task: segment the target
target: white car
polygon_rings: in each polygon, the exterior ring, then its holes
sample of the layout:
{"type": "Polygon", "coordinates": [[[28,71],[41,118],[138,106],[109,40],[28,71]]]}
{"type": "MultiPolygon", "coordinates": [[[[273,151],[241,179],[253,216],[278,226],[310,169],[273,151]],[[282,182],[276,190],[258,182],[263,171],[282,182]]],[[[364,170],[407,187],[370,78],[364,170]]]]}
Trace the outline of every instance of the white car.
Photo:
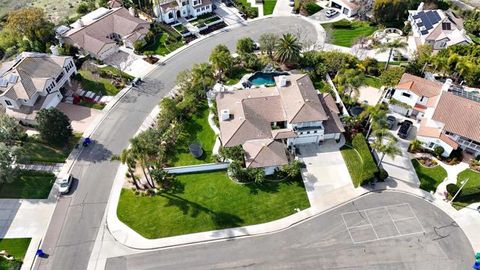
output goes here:
{"type": "Polygon", "coordinates": [[[293,0],[289,0],[289,6],[293,7],[295,5],[295,1],[293,0]]]}
{"type": "Polygon", "coordinates": [[[63,177],[59,177],[57,180],[58,191],[62,194],[67,194],[70,190],[73,180],[73,178],[71,174],[69,174],[63,177]]]}
{"type": "Polygon", "coordinates": [[[327,18],[328,17],[331,17],[337,14],[338,12],[337,10],[333,9],[328,9],[325,14],[327,18]]]}

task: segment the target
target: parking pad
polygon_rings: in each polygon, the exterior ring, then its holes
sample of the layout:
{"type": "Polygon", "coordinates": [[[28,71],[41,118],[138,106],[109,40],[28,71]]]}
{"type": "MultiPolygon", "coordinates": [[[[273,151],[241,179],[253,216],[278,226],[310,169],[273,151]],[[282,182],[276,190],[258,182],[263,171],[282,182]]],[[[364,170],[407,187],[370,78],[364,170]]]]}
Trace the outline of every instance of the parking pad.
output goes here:
{"type": "Polygon", "coordinates": [[[341,215],[345,225],[353,243],[358,244],[362,243],[388,239],[410,235],[424,233],[424,229],[409,204],[399,204],[397,205],[393,205],[360,210],[353,212],[342,213],[341,215]]]}

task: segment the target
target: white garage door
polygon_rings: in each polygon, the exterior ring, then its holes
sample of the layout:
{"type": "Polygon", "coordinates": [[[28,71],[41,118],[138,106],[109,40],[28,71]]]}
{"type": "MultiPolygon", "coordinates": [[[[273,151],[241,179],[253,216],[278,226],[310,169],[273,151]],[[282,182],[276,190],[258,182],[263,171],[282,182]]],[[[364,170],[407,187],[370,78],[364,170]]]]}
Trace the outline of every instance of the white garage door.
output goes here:
{"type": "Polygon", "coordinates": [[[334,139],[336,134],[337,133],[329,133],[331,134],[326,134],[324,135],[324,139],[334,139]]]}
{"type": "Polygon", "coordinates": [[[299,137],[295,139],[295,144],[301,144],[312,143],[316,143],[318,138],[318,136],[307,136],[305,137],[299,137]]]}

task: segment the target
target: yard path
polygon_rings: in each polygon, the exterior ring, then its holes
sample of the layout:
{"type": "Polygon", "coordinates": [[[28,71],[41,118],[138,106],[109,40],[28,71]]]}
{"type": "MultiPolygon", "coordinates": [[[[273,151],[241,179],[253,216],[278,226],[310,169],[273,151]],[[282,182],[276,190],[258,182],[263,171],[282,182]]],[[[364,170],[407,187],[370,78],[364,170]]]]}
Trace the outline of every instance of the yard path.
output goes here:
{"type": "Polygon", "coordinates": [[[54,173],[56,175],[59,173],[62,168],[64,164],[64,163],[41,164],[40,163],[36,164],[18,164],[17,166],[19,169],[26,170],[41,171],[54,173]]]}

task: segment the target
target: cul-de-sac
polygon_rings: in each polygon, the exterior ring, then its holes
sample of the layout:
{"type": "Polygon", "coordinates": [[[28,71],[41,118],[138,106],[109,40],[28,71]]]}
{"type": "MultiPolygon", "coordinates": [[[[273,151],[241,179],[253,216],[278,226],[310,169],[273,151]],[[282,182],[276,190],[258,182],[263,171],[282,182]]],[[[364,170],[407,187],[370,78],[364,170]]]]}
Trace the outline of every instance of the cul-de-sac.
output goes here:
{"type": "Polygon", "coordinates": [[[211,269],[480,270],[480,0],[21,0],[0,0],[0,270],[184,270],[211,269]]]}

